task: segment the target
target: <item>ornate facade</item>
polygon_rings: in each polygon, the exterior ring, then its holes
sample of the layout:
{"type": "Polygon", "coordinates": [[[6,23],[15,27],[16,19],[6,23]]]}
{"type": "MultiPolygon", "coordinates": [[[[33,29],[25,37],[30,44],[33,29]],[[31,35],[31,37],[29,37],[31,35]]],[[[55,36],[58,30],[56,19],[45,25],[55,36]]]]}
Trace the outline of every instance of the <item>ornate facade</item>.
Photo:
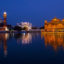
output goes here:
{"type": "Polygon", "coordinates": [[[45,31],[50,32],[62,31],[63,33],[64,29],[64,19],[61,20],[55,17],[56,18],[54,18],[49,22],[48,23],[46,19],[45,21],[45,25],[44,28],[45,26],[45,31]]]}

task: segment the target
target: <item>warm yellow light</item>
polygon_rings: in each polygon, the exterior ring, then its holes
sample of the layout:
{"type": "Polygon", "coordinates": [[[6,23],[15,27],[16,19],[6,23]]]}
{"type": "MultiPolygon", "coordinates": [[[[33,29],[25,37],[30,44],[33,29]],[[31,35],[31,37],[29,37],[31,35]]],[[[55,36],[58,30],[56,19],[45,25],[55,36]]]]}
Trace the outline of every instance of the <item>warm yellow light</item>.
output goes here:
{"type": "Polygon", "coordinates": [[[7,14],[5,11],[4,14],[7,14]]]}
{"type": "Polygon", "coordinates": [[[55,18],[52,20],[56,21],[58,19],[55,18]]]}

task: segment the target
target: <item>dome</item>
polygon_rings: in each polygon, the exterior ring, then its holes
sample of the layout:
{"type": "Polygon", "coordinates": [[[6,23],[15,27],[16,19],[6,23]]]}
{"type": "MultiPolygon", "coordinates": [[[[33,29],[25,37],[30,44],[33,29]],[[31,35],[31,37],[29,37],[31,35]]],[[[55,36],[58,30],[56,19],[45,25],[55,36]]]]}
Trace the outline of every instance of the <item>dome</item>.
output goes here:
{"type": "Polygon", "coordinates": [[[47,20],[45,20],[45,23],[47,23],[47,20]]]}
{"type": "Polygon", "coordinates": [[[59,19],[55,17],[55,18],[52,19],[52,21],[57,21],[57,22],[61,20],[59,19]]]}

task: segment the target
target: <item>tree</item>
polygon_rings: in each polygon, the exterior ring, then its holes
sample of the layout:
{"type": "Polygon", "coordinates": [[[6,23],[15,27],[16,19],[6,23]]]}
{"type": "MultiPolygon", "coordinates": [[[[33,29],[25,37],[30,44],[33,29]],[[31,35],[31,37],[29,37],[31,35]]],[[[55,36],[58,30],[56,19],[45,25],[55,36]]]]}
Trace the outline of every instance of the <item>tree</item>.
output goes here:
{"type": "Polygon", "coordinates": [[[21,27],[17,26],[16,27],[15,25],[14,30],[21,31],[23,29],[21,27]]]}

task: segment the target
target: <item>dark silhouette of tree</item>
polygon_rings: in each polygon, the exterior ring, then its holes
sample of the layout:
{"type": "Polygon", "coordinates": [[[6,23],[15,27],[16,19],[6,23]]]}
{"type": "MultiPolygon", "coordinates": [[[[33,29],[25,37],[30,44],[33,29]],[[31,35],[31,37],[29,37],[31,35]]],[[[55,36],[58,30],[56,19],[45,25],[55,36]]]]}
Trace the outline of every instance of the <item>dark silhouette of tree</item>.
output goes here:
{"type": "Polygon", "coordinates": [[[17,26],[16,27],[15,25],[14,30],[21,31],[23,29],[21,27],[17,26]]]}
{"type": "Polygon", "coordinates": [[[43,27],[40,27],[40,29],[44,29],[44,25],[43,27]]]}

